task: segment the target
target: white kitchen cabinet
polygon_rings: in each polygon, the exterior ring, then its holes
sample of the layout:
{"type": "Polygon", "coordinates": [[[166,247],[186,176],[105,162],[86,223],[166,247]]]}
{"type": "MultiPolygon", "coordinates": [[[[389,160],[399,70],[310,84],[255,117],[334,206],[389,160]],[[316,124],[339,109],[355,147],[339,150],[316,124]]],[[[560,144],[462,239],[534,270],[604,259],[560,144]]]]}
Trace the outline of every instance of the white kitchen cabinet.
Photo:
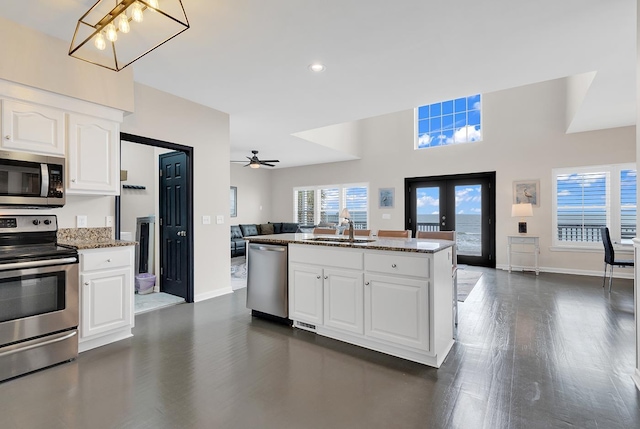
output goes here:
{"type": "Polygon", "coordinates": [[[67,191],[68,194],[111,195],[119,195],[120,191],[119,126],[118,122],[107,120],[85,115],[70,113],[68,119],[67,191]]]}
{"type": "Polygon", "coordinates": [[[424,350],[429,350],[428,291],[428,281],[397,277],[367,274],[365,278],[364,308],[366,308],[365,315],[365,335],[370,337],[424,350]]]}
{"type": "Polygon", "coordinates": [[[324,293],[324,326],[358,334],[364,334],[364,313],[363,290],[363,276],[362,272],[353,270],[343,270],[327,268],[323,269],[324,293]]]}
{"type": "Polygon", "coordinates": [[[315,325],[323,323],[323,271],[320,267],[294,263],[290,263],[289,268],[289,317],[299,321],[315,325]]]}
{"type": "Polygon", "coordinates": [[[84,351],[132,336],[131,330],[134,324],[133,304],[134,300],[133,267],[134,259],[133,246],[100,249],[80,250],[80,326],[79,350],[84,351]]]}
{"type": "Polygon", "coordinates": [[[41,105],[11,100],[2,99],[2,120],[1,124],[2,136],[0,143],[0,147],[4,150],[50,155],[65,156],[66,141],[65,136],[65,111],[41,105]]]}
{"type": "Polygon", "coordinates": [[[429,365],[439,367],[453,344],[452,310],[453,286],[451,276],[451,248],[432,253],[373,250],[357,248],[342,248],[297,244],[289,244],[289,286],[290,314],[294,327],[311,330],[318,334],[429,365]]]}

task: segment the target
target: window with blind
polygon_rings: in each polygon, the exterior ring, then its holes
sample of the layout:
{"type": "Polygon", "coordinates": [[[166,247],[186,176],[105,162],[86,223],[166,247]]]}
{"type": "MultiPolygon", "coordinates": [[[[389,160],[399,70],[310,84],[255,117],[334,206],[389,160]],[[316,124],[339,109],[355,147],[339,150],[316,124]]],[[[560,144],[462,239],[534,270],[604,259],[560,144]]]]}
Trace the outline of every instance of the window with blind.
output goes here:
{"type": "Polygon", "coordinates": [[[580,245],[601,245],[601,227],[608,227],[613,240],[634,237],[636,232],[636,172],[632,165],[617,165],[563,169],[554,169],[554,244],[559,245],[575,244],[580,245]]]}
{"type": "Polygon", "coordinates": [[[354,227],[358,229],[368,229],[368,184],[345,184],[343,185],[335,185],[299,188],[294,189],[295,221],[302,225],[316,225],[321,224],[336,225],[340,223],[339,212],[346,207],[349,211],[354,222],[354,227]]]}

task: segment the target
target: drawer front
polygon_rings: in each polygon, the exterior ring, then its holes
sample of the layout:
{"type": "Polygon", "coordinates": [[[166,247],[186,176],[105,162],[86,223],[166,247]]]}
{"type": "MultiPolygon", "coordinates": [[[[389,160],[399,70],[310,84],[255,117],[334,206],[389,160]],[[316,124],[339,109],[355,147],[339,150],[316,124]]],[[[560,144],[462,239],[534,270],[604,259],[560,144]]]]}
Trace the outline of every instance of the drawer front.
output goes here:
{"type": "Polygon", "coordinates": [[[510,238],[511,244],[535,244],[536,239],[534,238],[536,237],[512,237],[510,238]]]}
{"type": "Polygon", "coordinates": [[[375,272],[405,276],[422,277],[429,278],[429,265],[430,257],[426,255],[412,256],[402,255],[395,253],[365,253],[365,270],[371,272],[375,272]]]}
{"type": "Polygon", "coordinates": [[[80,251],[80,270],[84,271],[101,270],[115,268],[126,267],[132,265],[131,256],[131,251],[128,247],[116,250],[110,249],[102,249],[86,251],[80,251]]]}
{"type": "Polygon", "coordinates": [[[363,252],[358,249],[341,249],[334,246],[304,245],[289,245],[289,261],[332,267],[363,270],[363,252]]]}

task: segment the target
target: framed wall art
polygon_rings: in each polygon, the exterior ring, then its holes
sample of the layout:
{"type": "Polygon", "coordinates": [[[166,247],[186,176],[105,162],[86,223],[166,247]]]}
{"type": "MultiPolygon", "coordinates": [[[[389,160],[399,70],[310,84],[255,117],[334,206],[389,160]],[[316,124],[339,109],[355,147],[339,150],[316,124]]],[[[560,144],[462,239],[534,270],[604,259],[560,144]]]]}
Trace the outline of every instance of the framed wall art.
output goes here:
{"type": "Polygon", "coordinates": [[[513,203],[516,204],[527,203],[531,203],[532,206],[539,207],[539,191],[540,185],[539,180],[524,180],[520,181],[513,181],[513,203]]]}
{"type": "Polygon", "coordinates": [[[379,188],[379,208],[394,208],[394,194],[395,188],[379,188]]]}

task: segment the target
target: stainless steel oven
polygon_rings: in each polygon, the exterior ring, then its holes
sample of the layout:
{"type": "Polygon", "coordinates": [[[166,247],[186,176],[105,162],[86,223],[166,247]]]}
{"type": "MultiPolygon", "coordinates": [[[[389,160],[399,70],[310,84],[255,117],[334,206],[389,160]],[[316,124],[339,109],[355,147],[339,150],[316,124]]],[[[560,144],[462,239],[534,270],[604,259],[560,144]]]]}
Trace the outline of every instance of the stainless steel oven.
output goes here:
{"type": "Polygon", "coordinates": [[[0,151],[0,206],[45,207],[61,207],[65,204],[64,183],[64,171],[65,159],[51,156],[44,156],[15,152],[0,151]]]}
{"type": "Polygon", "coordinates": [[[74,359],[78,353],[78,342],[77,331],[79,316],[78,256],[76,250],[56,246],[57,220],[55,215],[26,215],[14,216],[0,215],[0,381],[58,363],[74,359]]]}

